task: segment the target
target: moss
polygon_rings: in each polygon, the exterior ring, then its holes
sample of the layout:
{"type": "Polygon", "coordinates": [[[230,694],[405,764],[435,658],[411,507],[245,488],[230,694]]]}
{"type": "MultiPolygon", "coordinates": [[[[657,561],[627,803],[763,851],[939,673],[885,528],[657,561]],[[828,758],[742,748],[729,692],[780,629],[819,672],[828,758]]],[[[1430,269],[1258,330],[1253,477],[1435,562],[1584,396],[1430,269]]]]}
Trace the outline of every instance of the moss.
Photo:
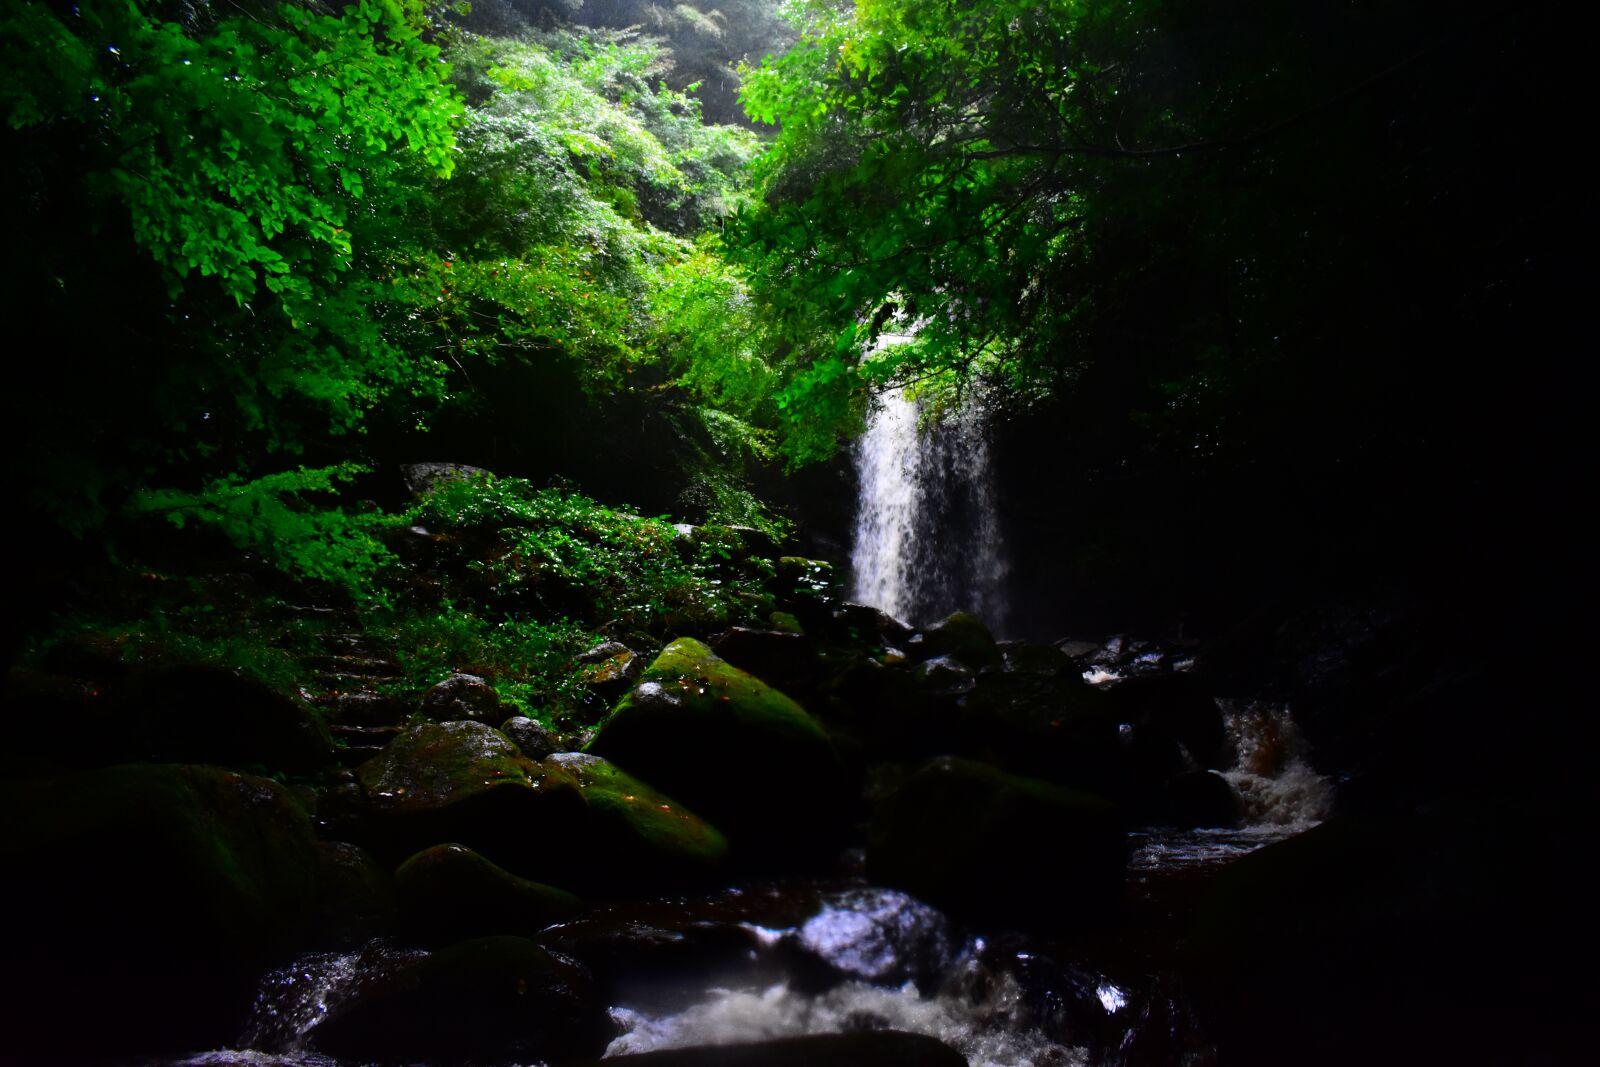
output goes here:
{"type": "Polygon", "coordinates": [[[782,850],[803,838],[826,834],[843,801],[843,773],[829,736],[819,722],[786,695],[720,659],[699,641],[682,637],[668,645],[644,673],[639,683],[620,701],[586,750],[612,761],[688,805],[728,833],[736,851],[782,850]]]}
{"type": "Polygon", "coordinates": [[[449,842],[428,848],[409,857],[395,872],[396,891],[413,927],[429,932],[468,936],[472,934],[530,932],[577,912],[583,905],[578,897],[562,889],[513,875],[466,846],[449,842]]]}
{"type": "Polygon", "coordinates": [[[720,659],[703,642],[682,637],[669,644],[645,672],[636,687],[619,702],[606,726],[634,715],[646,704],[653,710],[669,708],[678,716],[699,717],[758,726],[764,731],[793,735],[798,739],[827,744],[827,733],[813,717],[785,694],[720,659]]]}
{"type": "Polygon", "coordinates": [[[359,767],[357,774],[377,814],[422,812],[462,803],[494,790],[535,790],[572,784],[569,777],[524,757],[514,743],[494,729],[473,721],[418,725],[397,737],[383,753],[359,767]]]}
{"type": "Polygon", "coordinates": [[[726,857],[729,845],[721,832],[684,806],[644,783],[603,758],[585,753],[560,753],[550,760],[573,774],[586,801],[596,815],[622,827],[635,836],[651,851],[662,855],[714,866],[726,857]]]}

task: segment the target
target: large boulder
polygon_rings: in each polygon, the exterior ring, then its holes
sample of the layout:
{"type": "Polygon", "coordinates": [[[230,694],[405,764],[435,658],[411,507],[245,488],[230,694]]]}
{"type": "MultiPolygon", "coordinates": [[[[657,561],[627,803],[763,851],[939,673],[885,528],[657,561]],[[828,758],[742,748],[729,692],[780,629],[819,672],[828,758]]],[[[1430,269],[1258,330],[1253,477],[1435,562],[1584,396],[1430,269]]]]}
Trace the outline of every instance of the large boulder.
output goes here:
{"type": "Polygon", "coordinates": [[[921,656],[951,656],[975,670],[999,668],[1003,662],[1001,649],[984,623],[971,613],[958,611],[924,630],[915,646],[921,656]]]}
{"type": "Polygon", "coordinates": [[[833,830],[845,801],[841,765],[824,728],[788,696],[720,659],[699,641],[682,637],[667,646],[606,720],[586,751],[602,756],[687,805],[727,833],[736,851],[746,855],[791,853],[833,830]]]}
{"type": "Polygon", "coordinates": [[[425,849],[407,859],[394,874],[395,888],[408,928],[426,937],[468,937],[495,934],[530,934],[575,913],[583,906],[579,898],[562,889],[515,876],[463,845],[448,843],[425,849]]]}
{"type": "Polygon", "coordinates": [[[1179,672],[1136,676],[1127,679],[1110,688],[1109,697],[1121,721],[1152,731],[1164,733],[1182,745],[1192,760],[1202,768],[1221,769],[1228,764],[1225,723],[1218,705],[1201,678],[1189,673],[1179,672]]]}
{"type": "Polygon", "coordinates": [[[420,709],[425,717],[434,722],[469,720],[491,725],[501,722],[506,716],[497,690],[482,676],[464,673],[453,673],[427,690],[420,699],[420,709]]]}
{"type": "Polygon", "coordinates": [[[879,804],[869,831],[866,872],[871,881],[903,890],[957,916],[1004,924],[1056,929],[1081,927],[1119,899],[1125,862],[1124,837],[1115,805],[1099,796],[1004,772],[990,765],[955,757],[939,757],[929,762],[879,804]]]}
{"type": "Polygon", "coordinates": [[[356,1062],[518,1062],[599,1054],[609,1032],[606,1014],[584,970],[517,936],[498,936],[462,942],[412,962],[381,987],[369,990],[311,1031],[311,1043],[326,1053],[356,1062]]]}
{"type": "Polygon", "coordinates": [[[1117,722],[1104,694],[1073,674],[1042,674],[1018,672],[992,672],[978,675],[970,691],[961,697],[956,717],[962,739],[958,752],[997,764],[1013,772],[1103,794],[1116,796],[1121,790],[1117,722]]]}
{"type": "Polygon", "coordinates": [[[186,665],[160,670],[136,683],[123,714],[139,725],[145,758],[163,762],[208,763],[243,769],[304,774],[328,767],[333,761],[332,739],[318,715],[301,700],[285,694],[263,682],[214,665],[186,665]]]}
{"type": "Polygon", "coordinates": [[[681,804],[601,757],[590,753],[556,753],[547,761],[572,775],[588,808],[588,822],[581,842],[574,843],[576,884],[592,884],[612,895],[629,895],[680,884],[704,883],[717,872],[726,857],[729,845],[721,832],[681,804]]]}
{"type": "Polygon", "coordinates": [[[479,722],[459,721],[414,725],[356,771],[368,801],[368,817],[374,828],[374,844],[393,861],[431,845],[448,842],[465,844],[519,875],[556,881],[547,873],[561,862],[560,844],[580,834],[587,810],[574,776],[560,767],[527,759],[507,737],[479,722]]]}
{"type": "Polygon", "coordinates": [[[7,900],[15,915],[0,972],[8,1003],[10,1050],[33,1062],[76,1060],[81,1053],[121,1054],[213,1046],[237,1036],[260,970],[304,944],[320,923],[320,900],[327,892],[326,864],[307,816],[287,790],[270,780],[211,767],[168,765],[125,765],[88,772],[0,784],[0,829],[8,851],[7,900]]]}
{"type": "Polygon", "coordinates": [[[582,667],[584,684],[597,696],[609,703],[621,696],[639,676],[645,665],[641,655],[620,642],[606,641],[591,648],[576,658],[582,667]]]}

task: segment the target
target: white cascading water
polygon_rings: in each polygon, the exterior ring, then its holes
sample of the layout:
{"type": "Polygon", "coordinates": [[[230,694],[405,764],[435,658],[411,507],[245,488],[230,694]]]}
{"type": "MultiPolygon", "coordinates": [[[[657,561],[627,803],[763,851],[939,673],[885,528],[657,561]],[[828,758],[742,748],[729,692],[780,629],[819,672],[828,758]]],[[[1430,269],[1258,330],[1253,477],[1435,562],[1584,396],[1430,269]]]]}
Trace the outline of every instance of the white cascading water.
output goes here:
{"type": "Polygon", "coordinates": [[[1006,565],[981,409],[974,403],[932,427],[919,430],[919,407],[895,387],[877,396],[866,434],[858,441],[855,458],[859,495],[851,559],[854,577],[852,598],[915,625],[926,625],[956,610],[974,611],[996,632],[1004,631],[1006,565]]]}

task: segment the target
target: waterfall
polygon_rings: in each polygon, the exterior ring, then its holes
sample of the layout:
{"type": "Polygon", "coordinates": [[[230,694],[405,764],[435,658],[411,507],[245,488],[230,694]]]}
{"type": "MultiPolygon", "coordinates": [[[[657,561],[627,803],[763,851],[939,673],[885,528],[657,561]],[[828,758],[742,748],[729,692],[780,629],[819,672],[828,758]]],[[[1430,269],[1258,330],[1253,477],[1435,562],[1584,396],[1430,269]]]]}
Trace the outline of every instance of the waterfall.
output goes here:
{"type": "Polygon", "coordinates": [[[867,431],[857,444],[855,456],[859,493],[852,554],[853,598],[916,625],[926,625],[957,609],[973,611],[998,633],[1004,630],[1006,564],[993,490],[982,409],[973,403],[936,425],[919,431],[919,407],[898,387],[876,396],[867,431]]]}

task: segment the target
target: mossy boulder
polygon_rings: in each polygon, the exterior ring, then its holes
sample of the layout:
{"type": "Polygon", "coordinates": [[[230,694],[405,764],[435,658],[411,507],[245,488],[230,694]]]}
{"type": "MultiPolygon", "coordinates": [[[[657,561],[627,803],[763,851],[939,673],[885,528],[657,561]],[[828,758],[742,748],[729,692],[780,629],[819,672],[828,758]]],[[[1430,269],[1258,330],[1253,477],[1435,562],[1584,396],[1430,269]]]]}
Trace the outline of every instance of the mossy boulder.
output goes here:
{"type": "Polygon", "coordinates": [[[0,784],[0,829],[8,851],[7,900],[21,921],[13,922],[0,972],[13,1020],[6,1040],[36,1062],[72,1060],[80,1053],[130,1053],[213,1046],[236,1037],[260,970],[306,944],[319,924],[320,895],[326,890],[325,865],[309,819],[286,789],[269,780],[209,766],[127,765],[56,777],[0,784]],[[61,1027],[58,1023],[64,1005],[92,1006],[94,1026],[61,1027]]]}
{"type": "Polygon", "coordinates": [[[1085,925],[1117,902],[1125,864],[1124,837],[1116,807],[1104,797],[1001,771],[990,765],[955,757],[940,757],[930,761],[878,805],[868,834],[867,873],[871,881],[903,890],[962,918],[1049,929],[1068,929],[1085,925]]]}
{"type": "Polygon", "coordinates": [[[1000,765],[1009,771],[1107,795],[1118,795],[1122,789],[1117,719],[1105,695],[1075,675],[988,672],[977,676],[971,690],[961,697],[955,716],[963,741],[957,752],[1000,765]]]}
{"type": "Polygon", "coordinates": [[[583,665],[583,683],[597,696],[609,702],[621,696],[639,676],[645,665],[640,655],[620,642],[607,641],[593,647],[578,657],[578,663],[583,665]]]}
{"type": "Polygon", "coordinates": [[[583,906],[579,898],[563,889],[517,877],[462,844],[448,843],[429,847],[408,858],[395,872],[395,890],[408,928],[426,937],[533,933],[552,923],[575,914],[583,906]]]}
{"type": "Polygon", "coordinates": [[[843,769],[828,735],[819,722],[785,694],[720,659],[699,641],[682,637],[667,646],[602,725],[586,751],[602,756],[698,812],[727,833],[737,853],[774,854],[819,841],[835,829],[844,801],[843,769]]]}
{"type": "Polygon", "coordinates": [[[519,715],[504,720],[498,727],[499,731],[514,743],[528,759],[543,760],[557,750],[557,738],[547,726],[535,719],[519,715]]]}
{"type": "Polygon", "coordinates": [[[310,1042],[321,1051],[354,1062],[518,1062],[578,1056],[596,1056],[604,1049],[609,1029],[604,1006],[595,995],[585,971],[519,936],[496,936],[457,943],[408,965],[390,982],[372,990],[311,1031],[310,1042]]]}
{"type": "Polygon", "coordinates": [[[521,876],[543,878],[557,858],[551,847],[578,835],[586,819],[586,806],[573,776],[560,767],[531,760],[500,732],[475,721],[417,724],[401,734],[378,755],[356,769],[365,793],[376,846],[393,861],[430,845],[453,841],[467,845],[521,876]]]}
{"type": "Polygon", "coordinates": [[[145,759],[164,762],[207,763],[242,769],[306,774],[324,769],[333,763],[333,741],[321,718],[303,701],[264,682],[216,665],[192,664],[157,670],[135,681],[123,713],[138,726],[145,759]]]}
{"type": "Polygon", "coordinates": [[[929,657],[950,656],[976,670],[999,668],[1004,663],[1001,649],[985,624],[972,613],[957,611],[924,630],[917,645],[918,655],[929,657]]]}
{"type": "Polygon", "coordinates": [[[453,673],[427,690],[420,699],[420,710],[425,717],[434,722],[470,720],[489,725],[497,724],[506,717],[498,692],[488,680],[480,676],[466,673],[453,673]]]}
{"type": "Polygon", "coordinates": [[[613,893],[624,887],[631,891],[704,881],[718,870],[728,854],[728,843],[721,832],[689,809],[596,754],[572,752],[554,754],[548,762],[571,774],[589,810],[589,825],[583,840],[582,857],[585,880],[606,882],[613,893]]]}

